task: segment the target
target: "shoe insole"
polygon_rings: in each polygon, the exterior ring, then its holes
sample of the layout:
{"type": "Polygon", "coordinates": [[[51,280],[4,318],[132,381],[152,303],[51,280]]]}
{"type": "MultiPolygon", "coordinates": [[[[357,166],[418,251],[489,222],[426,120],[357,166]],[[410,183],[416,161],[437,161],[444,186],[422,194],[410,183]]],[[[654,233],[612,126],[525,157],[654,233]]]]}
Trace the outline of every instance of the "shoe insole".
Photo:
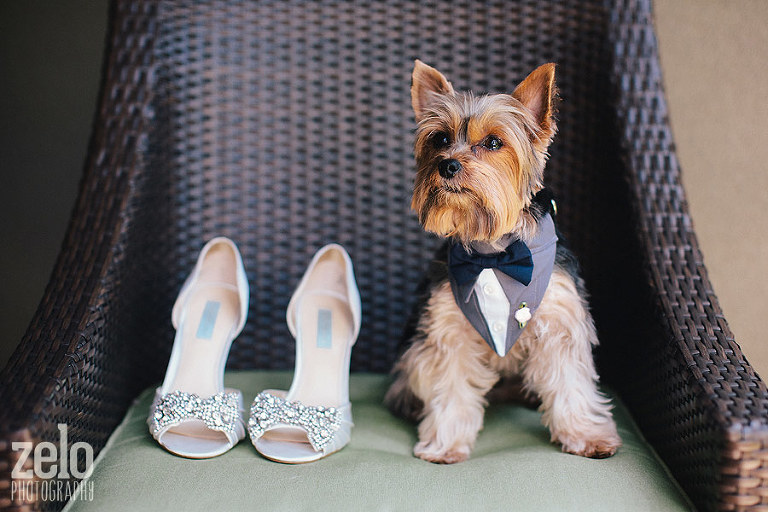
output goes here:
{"type": "Polygon", "coordinates": [[[299,401],[306,405],[333,407],[340,406],[345,399],[348,378],[343,373],[349,371],[346,367],[350,340],[353,332],[352,320],[349,315],[347,303],[333,296],[311,295],[305,297],[299,306],[300,324],[298,332],[302,339],[300,352],[296,357],[301,359],[297,364],[301,374],[296,375],[297,381],[292,388],[291,400],[299,401]]]}
{"type": "Polygon", "coordinates": [[[231,332],[236,328],[239,317],[239,299],[236,292],[229,288],[210,286],[203,286],[191,292],[187,299],[181,328],[181,351],[176,374],[168,389],[194,393],[205,399],[221,391],[222,381],[221,359],[226,357],[229,348],[231,332]]]}

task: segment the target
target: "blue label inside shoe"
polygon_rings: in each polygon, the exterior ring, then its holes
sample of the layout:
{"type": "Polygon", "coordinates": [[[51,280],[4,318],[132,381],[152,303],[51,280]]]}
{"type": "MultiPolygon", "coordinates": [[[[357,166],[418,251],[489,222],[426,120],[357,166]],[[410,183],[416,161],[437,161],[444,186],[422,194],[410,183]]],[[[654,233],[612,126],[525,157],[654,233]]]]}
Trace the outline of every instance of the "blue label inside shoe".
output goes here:
{"type": "Polygon", "coordinates": [[[332,344],[332,314],[331,310],[323,309],[319,309],[318,312],[317,339],[317,348],[331,348],[332,344]]]}
{"type": "Polygon", "coordinates": [[[213,332],[216,320],[221,304],[219,301],[207,301],[205,305],[197,331],[196,336],[199,339],[211,339],[213,332]]]}

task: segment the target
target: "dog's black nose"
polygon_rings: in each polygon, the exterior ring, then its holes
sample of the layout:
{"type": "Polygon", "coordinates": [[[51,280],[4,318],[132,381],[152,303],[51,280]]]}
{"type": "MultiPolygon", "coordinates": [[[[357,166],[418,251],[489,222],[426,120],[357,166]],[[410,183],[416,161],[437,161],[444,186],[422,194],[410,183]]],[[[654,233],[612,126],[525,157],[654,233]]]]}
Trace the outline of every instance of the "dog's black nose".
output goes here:
{"type": "Polygon", "coordinates": [[[438,167],[439,174],[444,178],[449,179],[453,178],[462,168],[461,164],[458,160],[454,159],[445,159],[439,162],[438,167]]]}

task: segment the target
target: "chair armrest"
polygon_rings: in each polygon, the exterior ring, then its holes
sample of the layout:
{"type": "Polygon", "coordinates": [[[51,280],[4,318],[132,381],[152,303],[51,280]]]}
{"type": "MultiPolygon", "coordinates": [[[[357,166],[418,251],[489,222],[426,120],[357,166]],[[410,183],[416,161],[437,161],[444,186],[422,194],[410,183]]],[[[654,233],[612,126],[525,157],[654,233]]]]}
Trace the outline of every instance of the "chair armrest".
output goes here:
{"type": "Polygon", "coordinates": [[[624,364],[625,373],[621,391],[643,431],[698,508],[705,510],[758,510],[749,507],[768,504],[768,466],[765,455],[768,444],[768,389],[744,357],[730,330],[710,284],[689,215],[669,127],[649,1],[619,2],[613,7],[611,29],[613,47],[618,136],[624,165],[628,170],[629,197],[639,231],[637,249],[648,293],[646,307],[650,312],[643,338],[624,364]]]}
{"type": "MultiPolygon", "coordinates": [[[[79,442],[89,443],[96,456],[138,392],[158,377],[159,363],[154,366],[142,359],[148,350],[135,347],[137,324],[148,320],[145,334],[167,327],[151,314],[145,315],[151,303],[142,310],[123,307],[139,298],[141,286],[125,278],[126,270],[140,257],[130,244],[142,220],[132,218],[137,188],[141,188],[142,157],[151,113],[147,73],[130,73],[146,63],[151,51],[153,27],[148,22],[156,5],[137,3],[129,10],[125,3],[111,9],[111,23],[98,111],[96,115],[85,172],[64,242],[42,300],[24,337],[5,368],[0,373],[0,508],[12,510],[60,509],[65,501],[45,501],[38,494],[11,498],[11,473],[22,453],[12,450],[12,441],[50,441],[58,446],[60,434],[57,424],[67,424],[69,445],[79,442]],[[143,38],[125,36],[142,31],[148,35],[143,38]]],[[[33,461],[30,455],[23,468],[31,470],[33,461]]]]}

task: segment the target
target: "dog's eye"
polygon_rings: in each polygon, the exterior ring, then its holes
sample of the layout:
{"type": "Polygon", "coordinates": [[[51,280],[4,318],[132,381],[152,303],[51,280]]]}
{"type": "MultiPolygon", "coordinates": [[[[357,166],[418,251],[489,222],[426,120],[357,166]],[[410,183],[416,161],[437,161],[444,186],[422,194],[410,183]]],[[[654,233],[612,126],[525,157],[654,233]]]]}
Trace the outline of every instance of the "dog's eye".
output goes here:
{"type": "Polygon", "coordinates": [[[501,139],[494,135],[490,135],[483,140],[482,145],[487,149],[493,151],[499,150],[503,145],[501,139]]]}
{"type": "Polygon", "coordinates": [[[451,142],[450,138],[448,134],[444,132],[436,132],[431,138],[433,146],[436,148],[443,148],[449,146],[451,142]]]}

